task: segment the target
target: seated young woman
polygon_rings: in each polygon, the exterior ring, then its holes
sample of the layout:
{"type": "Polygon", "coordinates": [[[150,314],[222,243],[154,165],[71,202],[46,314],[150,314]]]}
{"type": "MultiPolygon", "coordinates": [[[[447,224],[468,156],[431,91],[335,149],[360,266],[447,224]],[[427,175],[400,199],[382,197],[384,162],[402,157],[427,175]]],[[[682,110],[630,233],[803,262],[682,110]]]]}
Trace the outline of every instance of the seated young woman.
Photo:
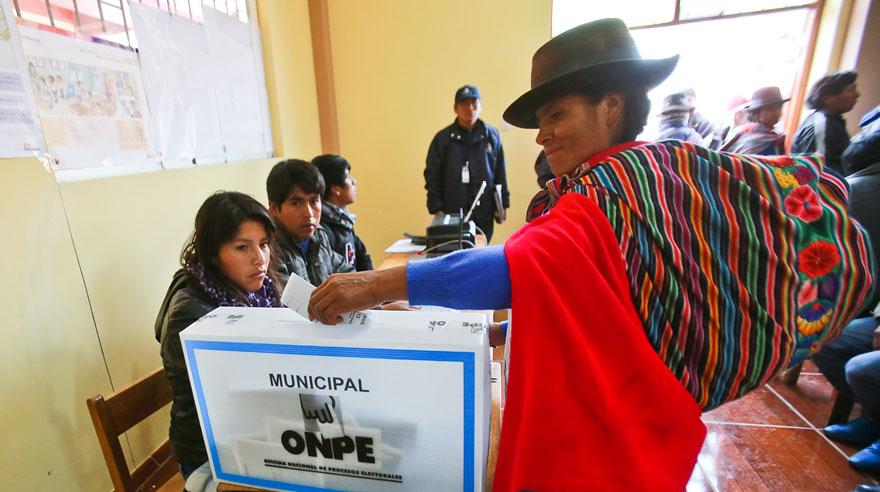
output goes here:
{"type": "Polygon", "coordinates": [[[196,215],[194,233],[180,256],[181,267],[175,274],[159,311],[155,326],[156,339],[160,342],[164,369],[174,392],[171,413],[170,439],[184,478],[208,461],[208,457],[201,431],[179,336],[180,332],[207,313],[222,306],[280,307],[280,288],[276,278],[275,258],[271,253],[271,245],[275,232],[275,226],[267,209],[251,197],[243,193],[222,191],[211,195],[202,205],[196,215]]]}

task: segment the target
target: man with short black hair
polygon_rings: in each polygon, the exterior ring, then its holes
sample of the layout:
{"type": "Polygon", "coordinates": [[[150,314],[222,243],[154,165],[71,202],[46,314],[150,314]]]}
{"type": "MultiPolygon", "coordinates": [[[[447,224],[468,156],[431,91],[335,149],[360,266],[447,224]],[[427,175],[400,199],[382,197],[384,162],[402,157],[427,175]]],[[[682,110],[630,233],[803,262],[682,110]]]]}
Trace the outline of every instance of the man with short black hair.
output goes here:
{"type": "Polygon", "coordinates": [[[509,202],[504,154],[498,130],[480,119],[481,101],[479,90],[474,85],[465,85],[456,91],[454,101],[455,121],[437,133],[430,144],[424,173],[428,212],[435,215],[466,213],[485,180],[486,188],[473,212],[472,217],[477,226],[485,233],[488,242],[491,238],[495,221],[500,224],[504,219],[509,202]],[[503,210],[498,210],[496,204],[496,185],[500,187],[500,194],[503,210]]]}
{"type": "Polygon", "coordinates": [[[354,231],[356,216],[346,208],[355,201],[357,180],[351,175],[351,166],[346,159],[338,155],[327,154],[313,158],[312,163],[321,171],[325,184],[322,205],[321,223],[327,232],[330,240],[331,248],[342,256],[348,264],[355,267],[357,271],[373,270],[372,262],[364,244],[354,231]]]}
{"type": "Polygon", "coordinates": [[[354,271],[354,267],[347,264],[342,256],[332,250],[327,232],[320,226],[322,211],[321,197],[325,187],[324,181],[318,169],[306,160],[290,159],[278,163],[272,168],[267,179],[267,192],[270,212],[278,225],[276,246],[280,259],[281,270],[279,274],[285,278],[295,274],[317,286],[332,274],[354,271]]]}

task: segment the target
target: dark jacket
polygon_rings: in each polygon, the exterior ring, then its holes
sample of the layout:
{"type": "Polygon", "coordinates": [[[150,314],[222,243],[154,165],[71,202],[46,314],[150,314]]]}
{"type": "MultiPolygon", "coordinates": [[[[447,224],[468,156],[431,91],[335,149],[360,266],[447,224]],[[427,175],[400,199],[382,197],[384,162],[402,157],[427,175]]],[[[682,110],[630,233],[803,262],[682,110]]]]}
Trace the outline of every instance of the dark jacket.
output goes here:
{"type": "Polygon", "coordinates": [[[702,142],[702,138],[699,132],[688,125],[685,119],[679,119],[669,118],[660,121],[660,132],[657,140],[659,141],[672,139],[698,144],[702,142]]]}
{"type": "Polygon", "coordinates": [[[432,214],[442,211],[448,214],[457,214],[461,208],[466,214],[483,181],[487,181],[487,187],[483,196],[473,213],[474,220],[478,222],[493,222],[496,207],[494,198],[495,184],[502,185],[502,203],[504,208],[509,208],[509,193],[507,185],[504,154],[498,130],[478,119],[470,133],[455,122],[437,133],[430,144],[424,174],[426,183],[428,212],[432,214]],[[470,178],[468,184],[462,183],[462,169],[467,165],[470,178]]]}
{"type": "Polygon", "coordinates": [[[363,242],[355,233],[353,229],[356,218],[345,209],[323,200],[322,209],[321,224],[328,233],[331,248],[343,257],[348,265],[353,266],[358,271],[373,270],[372,262],[363,242]]]}
{"type": "Polygon", "coordinates": [[[842,160],[845,173],[848,175],[858,172],[869,167],[876,163],[880,163],[880,119],[879,119],[867,125],[856,135],[851,140],[849,145],[842,155],[842,160]]]}
{"type": "Polygon", "coordinates": [[[843,174],[841,157],[849,142],[849,136],[847,132],[845,122],[841,115],[817,110],[810,114],[800,126],[794,137],[791,150],[792,153],[809,153],[818,152],[825,156],[826,165],[839,173],[843,174]],[[817,135],[824,134],[824,141],[819,141],[817,135]]]}
{"type": "Polygon", "coordinates": [[[279,256],[279,274],[284,284],[292,273],[308,281],[315,286],[318,286],[332,274],[350,272],[354,271],[354,267],[347,264],[342,256],[331,249],[329,234],[320,224],[310,242],[305,256],[296,240],[286,230],[282,224],[278,223],[276,237],[276,249],[279,256]]]}
{"type": "Polygon", "coordinates": [[[180,269],[175,274],[160,308],[155,325],[155,336],[161,345],[160,352],[164,369],[173,389],[173,398],[171,410],[170,438],[176,458],[180,464],[190,467],[196,467],[206,462],[208,458],[199,422],[179,336],[180,332],[206,314],[218,307],[190,274],[180,269]]]}
{"type": "MultiPolygon", "coordinates": [[[[850,188],[848,206],[851,216],[861,224],[868,233],[875,259],[880,266],[880,202],[876,199],[880,191],[880,162],[877,162],[846,178],[850,188]]],[[[880,301],[880,288],[875,287],[873,296],[866,299],[865,306],[871,311],[880,301]]]]}

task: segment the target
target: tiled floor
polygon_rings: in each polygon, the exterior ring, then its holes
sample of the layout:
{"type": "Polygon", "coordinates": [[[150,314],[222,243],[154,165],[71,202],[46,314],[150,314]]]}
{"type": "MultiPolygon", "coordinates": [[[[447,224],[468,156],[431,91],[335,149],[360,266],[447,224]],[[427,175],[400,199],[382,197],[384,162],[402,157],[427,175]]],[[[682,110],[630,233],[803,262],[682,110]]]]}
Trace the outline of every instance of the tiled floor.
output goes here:
{"type": "Polygon", "coordinates": [[[825,425],[833,402],[832,387],[808,360],[796,386],[787,386],[778,380],[742,399],[707,413],[702,417],[708,428],[708,434],[687,490],[695,492],[700,491],[850,491],[860,484],[878,484],[878,478],[856,472],[847,465],[846,457],[859,450],[827,440],[819,430],[825,425]]]}

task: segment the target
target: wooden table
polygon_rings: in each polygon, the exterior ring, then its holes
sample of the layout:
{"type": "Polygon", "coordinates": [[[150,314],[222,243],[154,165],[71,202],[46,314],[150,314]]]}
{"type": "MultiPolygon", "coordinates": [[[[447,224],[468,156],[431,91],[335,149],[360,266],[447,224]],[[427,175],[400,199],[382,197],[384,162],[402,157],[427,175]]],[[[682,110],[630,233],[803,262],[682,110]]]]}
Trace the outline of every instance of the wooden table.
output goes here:
{"type": "MultiPolygon", "coordinates": [[[[419,256],[415,253],[387,253],[385,258],[377,269],[380,270],[405,265],[412,256],[419,256]]],[[[483,247],[487,245],[486,237],[483,234],[477,233],[475,241],[476,241],[476,247],[483,247]]]]}

